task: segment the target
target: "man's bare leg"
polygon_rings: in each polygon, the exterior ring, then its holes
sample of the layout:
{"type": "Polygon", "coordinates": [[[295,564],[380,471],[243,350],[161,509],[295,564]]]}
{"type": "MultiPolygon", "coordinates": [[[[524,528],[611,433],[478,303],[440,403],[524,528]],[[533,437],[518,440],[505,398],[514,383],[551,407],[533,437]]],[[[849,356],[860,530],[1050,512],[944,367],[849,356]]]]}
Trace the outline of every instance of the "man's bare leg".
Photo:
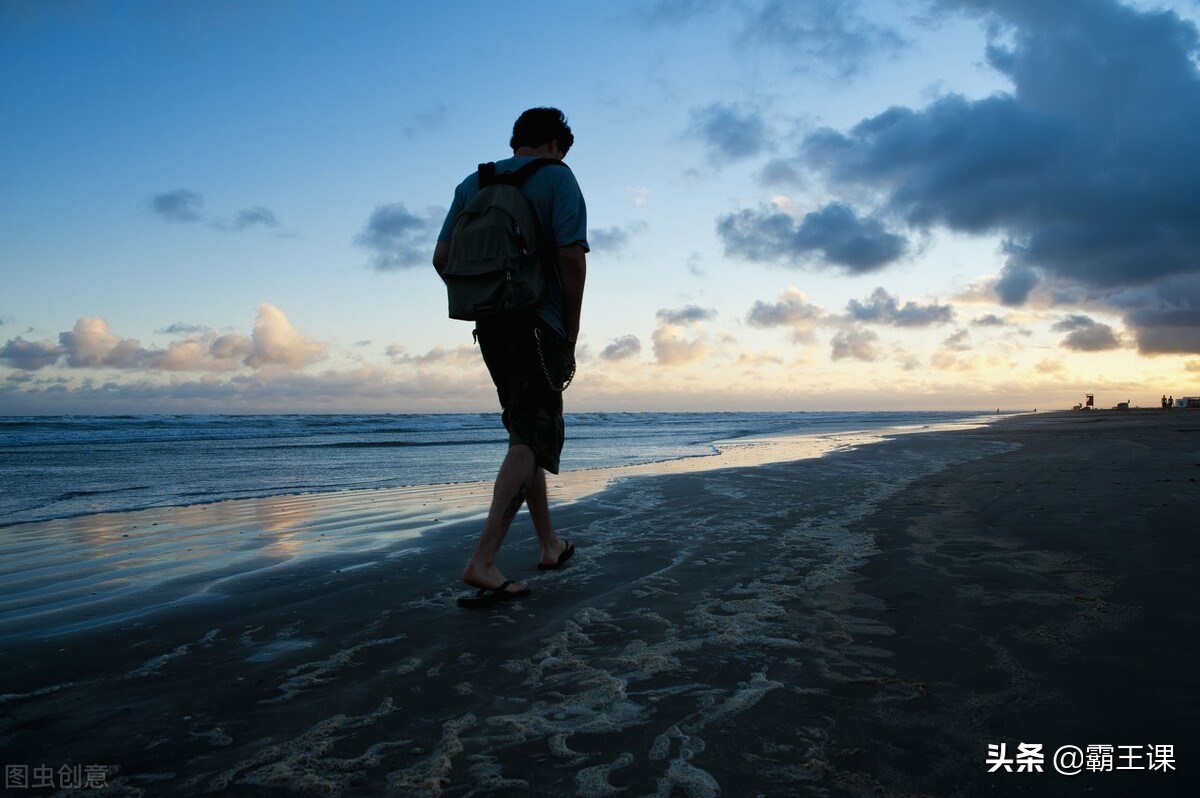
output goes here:
{"type": "MultiPolygon", "coordinates": [[[[497,555],[511,524],[535,481],[536,462],[532,449],[525,445],[514,445],[509,448],[496,479],[489,513],[479,540],[462,576],[464,582],[474,587],[496,588],[508,580],[496,567],[497,555]]],[[[527,586],[515,583],[508,588],[508,592],[518,592],[527,586]]]]}
{"type": "Polygon", "coordinates": [[[527,507],[537,535],[540,549],[540,563],[546,565],[554,565],[567,546],[567,542],[557,537],[550,515],[544,468],[538,467],[535,471],[532,482],[526,497],[527,507]]]}

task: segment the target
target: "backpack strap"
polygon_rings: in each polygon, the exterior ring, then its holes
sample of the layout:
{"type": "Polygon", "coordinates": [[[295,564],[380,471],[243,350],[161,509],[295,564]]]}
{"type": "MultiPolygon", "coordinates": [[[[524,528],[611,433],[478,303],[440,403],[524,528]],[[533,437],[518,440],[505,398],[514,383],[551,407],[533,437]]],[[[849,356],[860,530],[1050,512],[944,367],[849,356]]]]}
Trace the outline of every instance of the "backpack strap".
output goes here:
{"type": "Polygon", "coordinates": [[[496,180],[519,187],[530,177],[542,168],[548,166],[558,166],[569,169],[568,165],[559,160],[548,158],[539,158],[523,165],[514,172],[495,176],[496,180]]]}
{"type": "Polygon", "coordinates": [[[477,169],[479,188],[481,189],[494,184],[497,179],[496,166],[494,162],[479,164],[477,169]]]}
{"type": "Polygon", "coordinates": [[[480,189],[499,183],[511,185],[519,187],[531,176],[545,166],[558,166],[569,169],[568,165],[559,160],[547,158],[539,158],[523,165],[514,172],[497,173],[495,162],[482,163],[477,166],[478,184],[480,189]]]}

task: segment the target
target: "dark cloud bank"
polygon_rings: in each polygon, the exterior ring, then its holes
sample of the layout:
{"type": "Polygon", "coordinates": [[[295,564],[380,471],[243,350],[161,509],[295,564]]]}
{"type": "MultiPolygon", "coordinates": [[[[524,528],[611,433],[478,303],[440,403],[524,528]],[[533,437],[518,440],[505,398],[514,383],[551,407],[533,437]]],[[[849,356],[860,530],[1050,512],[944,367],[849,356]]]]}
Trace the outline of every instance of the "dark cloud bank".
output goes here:
{"type": "Polygon", "coordinates": [[[1084,315],[1073,314],[1055,324],[1053,328],[1058,331],[1064,331],[1068,333],[1062,344],[1065,348],[1077,351],[1104,351],[1120,348],[1120,340],[1109,325],[1099,323],[1084,315]]]}
{"type": "MultiPolygon", "coordinates": [[[[938,14],[965,14],[978,18],[991,34],[985,61],[1011,81],[1011,91],[980,99],[948,95],[921,109],[893,106],[847,130],[820,129],[808,135],[795,152],[772,159],[762,173],[772,179],[819,174],[836,194],[881,196],[880,204],[866,213],[838,201],[798,218],[766,207],[719,218],[716,228],[730,256],[797,266],[830,265],[855,274],[884,268],[909,252],[908,237],[939,228],[1002,237],[1006,263],[994,288],[1002,303],[1020,307],[1038,290],[1057,304],[1113,309],[1121,314],[1143,353],[1200,353],[1200,148],[1194,143],[1200,126],[1200,81],[1195,60],[1200,40],[1195,26],[1168,11],[1142,11],[1111,0],[936,0],[930,6],[938,14]]],[[[1116,334],[1074,330],[1066,344],[1077,349],[1108,348],[1116,334]]]]}
{"type": "Polygon", "coordinates": [[[770,261],[782,259],[790,264],[821,263],[839,267],[847,273],[860,274],[879,270],[900,258],[907,249],[907,240],[902,236],[888,231],[880,220],[860,217],[849,206],[839,203],[832,203],[799,219],[779,210],[765,207],[755,211],[745,210],[718,219],[717,231],[724,243],[726,253],[756,261],[770,261]]]}

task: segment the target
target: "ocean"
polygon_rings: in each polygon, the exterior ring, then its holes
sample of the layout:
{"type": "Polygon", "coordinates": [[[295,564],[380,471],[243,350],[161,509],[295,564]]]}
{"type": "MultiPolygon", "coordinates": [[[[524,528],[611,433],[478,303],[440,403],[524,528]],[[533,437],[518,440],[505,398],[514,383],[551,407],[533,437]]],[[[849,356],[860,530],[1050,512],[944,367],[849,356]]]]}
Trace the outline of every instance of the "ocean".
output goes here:
{"type": "MultiPolygon", "coordinates": [[[[496,413],[471,414],[227,416],[223,415],[0,417],[0,526],[109,512],[193,505],[240,498],[484,481],[493,478],[508,440],[496,413]]],[[[761,438],[960,423],[986,416],[977,412],[791,412],[787,413],[574,413],[566,416],[567,442],[561,462],[564,471],[609,468],[714,455],[724,443],[761,438]]]]}

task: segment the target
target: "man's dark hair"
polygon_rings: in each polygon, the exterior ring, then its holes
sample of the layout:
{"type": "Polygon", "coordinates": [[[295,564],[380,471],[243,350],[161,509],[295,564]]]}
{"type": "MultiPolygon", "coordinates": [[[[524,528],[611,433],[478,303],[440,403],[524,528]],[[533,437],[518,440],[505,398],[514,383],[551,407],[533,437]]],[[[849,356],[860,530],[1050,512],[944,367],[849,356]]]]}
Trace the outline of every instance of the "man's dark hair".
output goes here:
{"type": "Polygon", "coordinates": [[[521,114],[514,125],[510,146],[514,151],[520,147],[525,146],[536,148],[553,141],[557,141],[559,150],[565,155],[575,141],[565,116],[561,111],[555,108],[540,107],[527,110],[521,114]]]}

